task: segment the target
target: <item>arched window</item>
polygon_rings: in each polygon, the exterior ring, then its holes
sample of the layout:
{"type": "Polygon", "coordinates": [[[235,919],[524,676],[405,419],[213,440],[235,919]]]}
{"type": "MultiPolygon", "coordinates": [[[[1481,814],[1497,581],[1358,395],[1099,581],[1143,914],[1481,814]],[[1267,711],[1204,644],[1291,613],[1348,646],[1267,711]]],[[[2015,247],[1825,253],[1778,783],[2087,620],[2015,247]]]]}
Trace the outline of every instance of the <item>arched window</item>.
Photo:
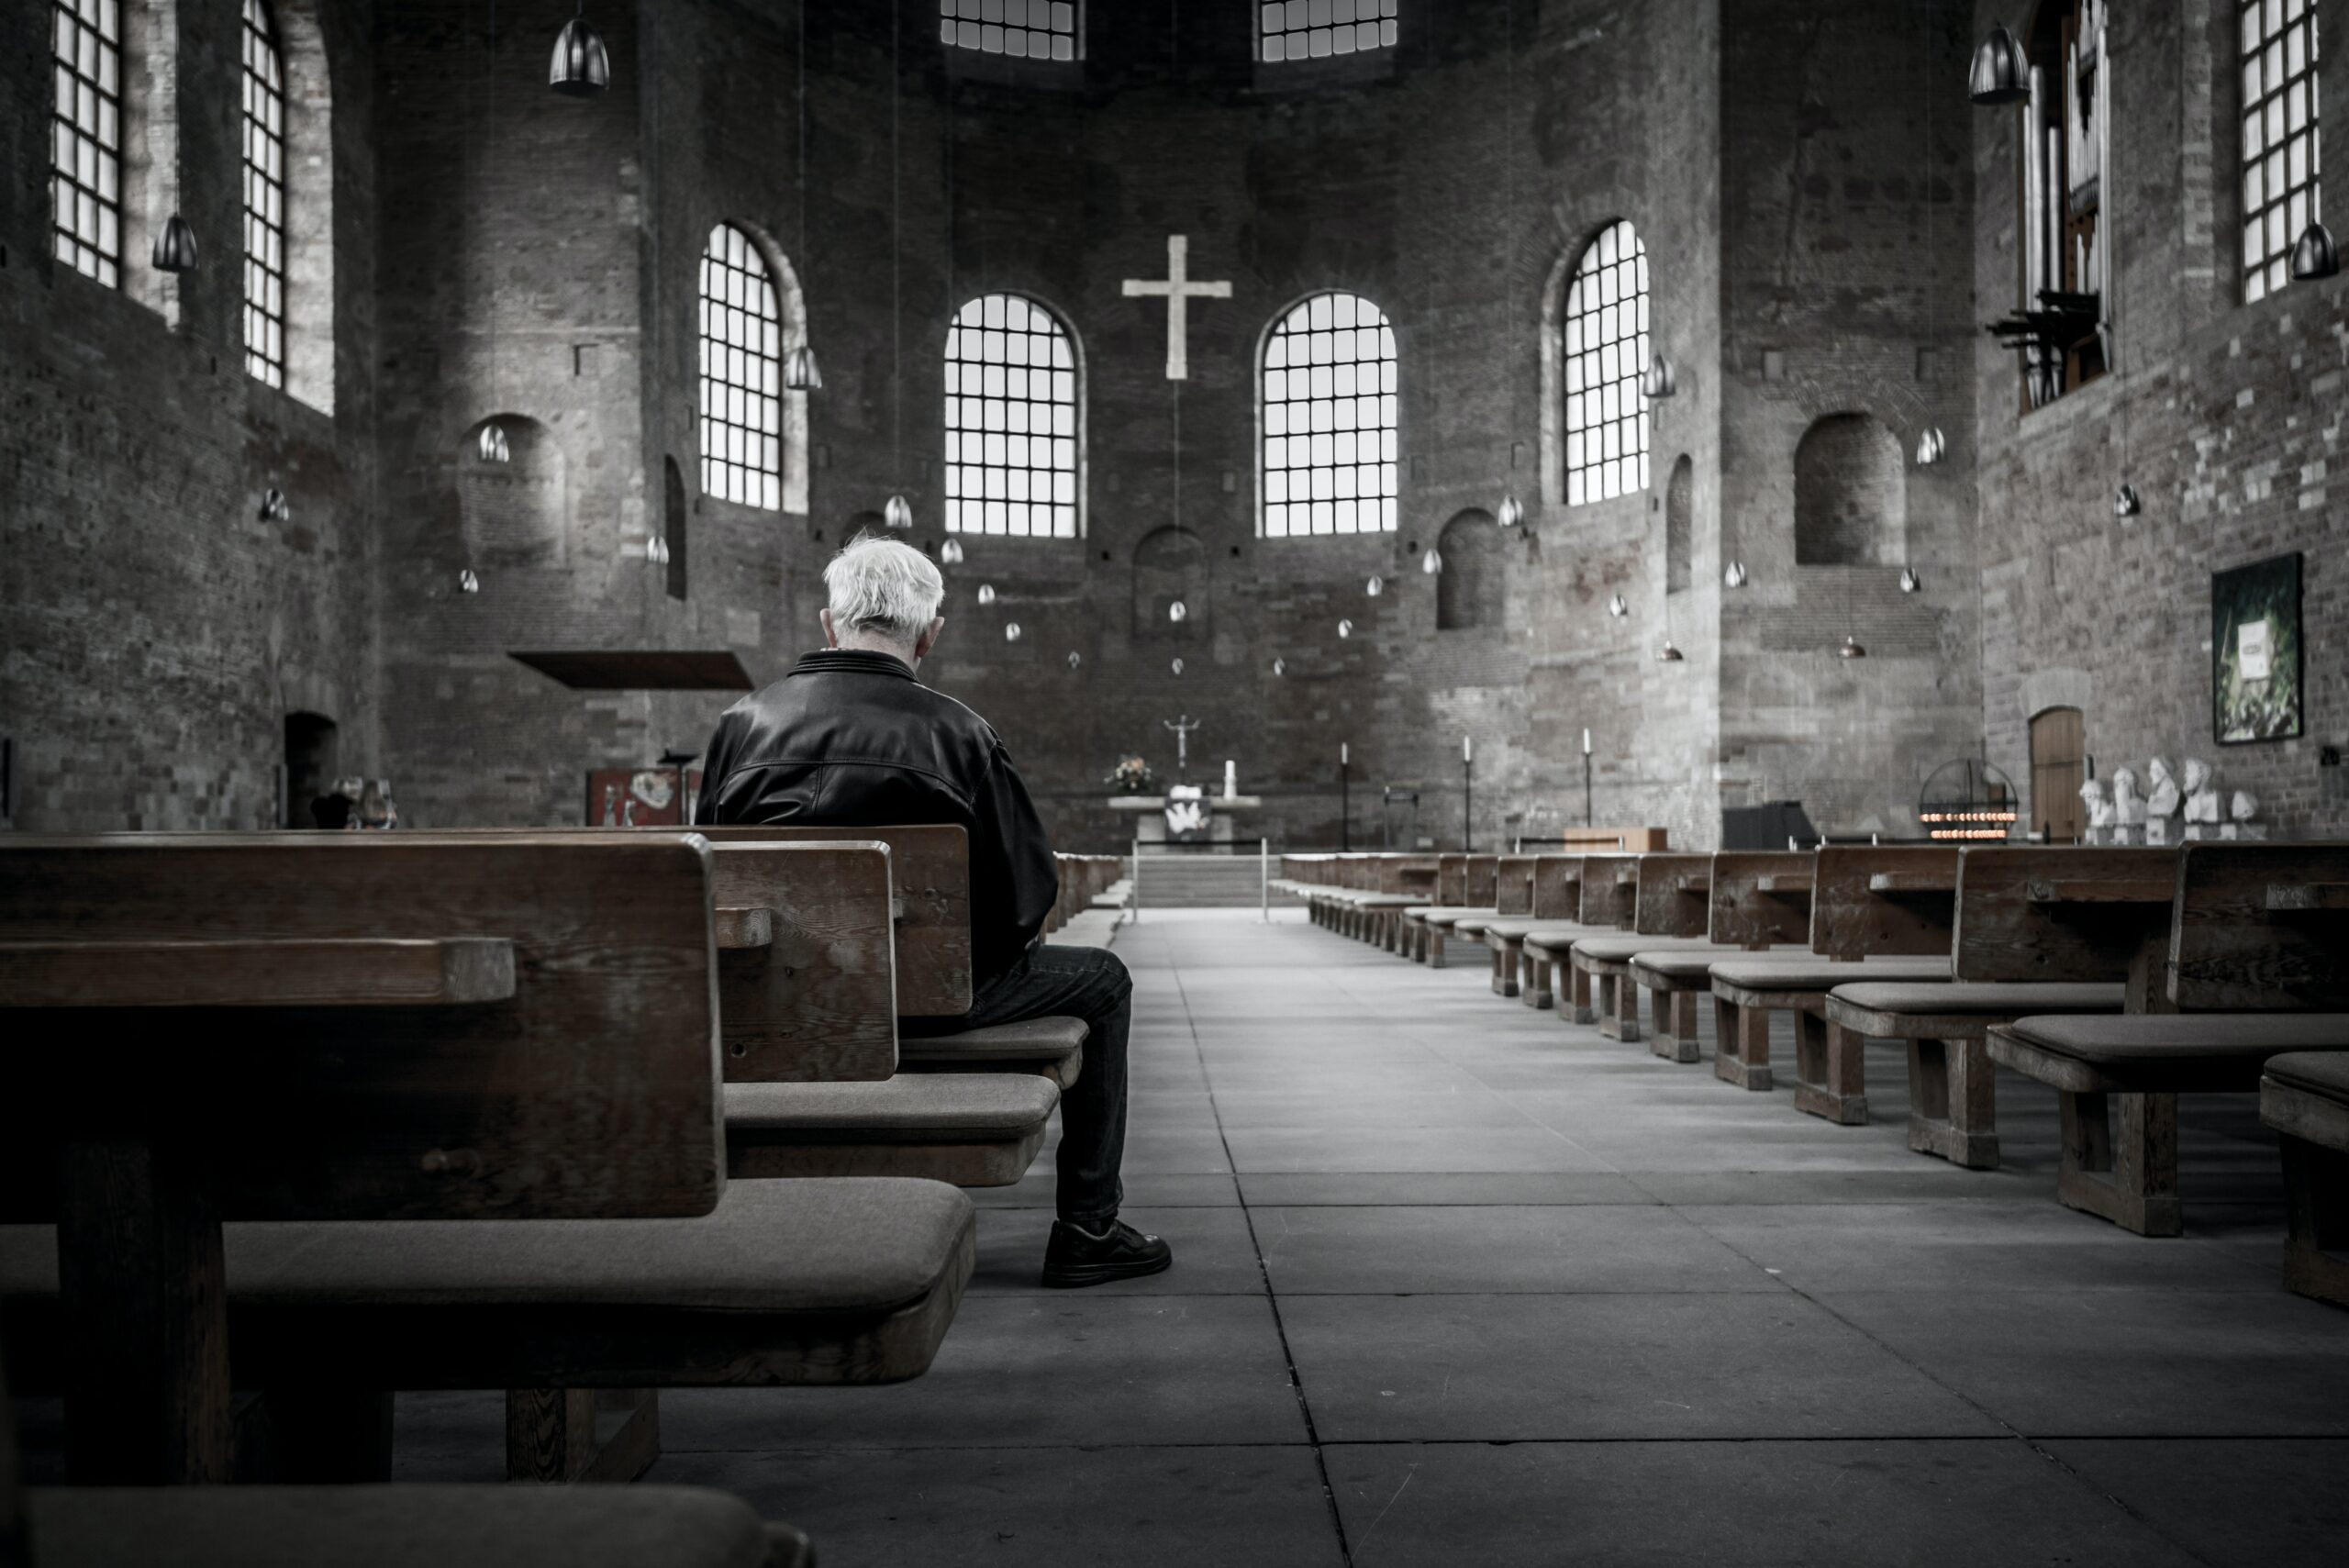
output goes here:
{"type": "Polygon", "coordinates": [[[119,0],[52,0],[55,96],[53,106],[51,188],[55,248],[58,260],[106,286],[118,286],[121,247],[122,43],[119,0]]]}
{"type": "Polygon", "coordinates": [[[2318,79],[2318,6],[2315,0],[2240,0],[2240,56],[2242,75],[2243,288],[2247,304],[2281,288],[2289,275],[2289,253],[2308,224],[2321,219],[2318,79]]]}
{"type": "Polygon", "coordinates": [[[703,493],[720,499],[772,510],[780,508],[782,482],[781,320],[778,295],[764,255],[742,230],[723,222],[713,228],[701,264],[699,313],[701,477],[703,493]]]}
{"type": "Polygon", "coordinates": [[[285,195],[285,75],[274,21],[266,0],[244,0],[242,29],[242,128],[244,263],[244,341],[248,372],[274,388],[284,385],[286,243],[285,195]]]}
{"type": "Polygon", "coordinates": [[[1395,45],[1397,40],[1398,0],[1265,0],[1258,6],[1260,28],[1260,58],[1265,61],[1294,61],[1350,54],[1395,45]]]}
{"type": "Polygon", "coordinates": [[[1882,423],[1865,414],[1843,413],[1824,417],[1810,427],[1798,444],[1795,457],[1795,538],[1797,565],[1889,565],[1904,560],[1906,547],[1906,468],[1900,441],[1882,423]]]}
{"type": "Polygon", "coordinates": [[[1601,501],[1644,490],[1649,483],[1649,413],[1642,382],[1649,357],[1649,280],[1644,246],[1629,222],[1619,220],[1601,232],[1577,260],[1564,313],[1565,469],[1569,506],[1601,501]]]}
{"type": "Polygon", "coordinates": [[[1269,538],[1392,531],[1397,528],[1399,486],[1398,366],[1394,332],[1385,314],[1368,299],[1344,293],[1324,293],[1298,304],[1275,325],[1264,342],[1260,389],[1263,428],[1261,535],[1269,538]]]}
{"type": "Polygon", "coordinates": [[[1041,304],[1019,295],[990,293],[963,306],[947,335],[945,374],[946,527],[949,532],[1066,539],[1080,538],[1082,422],[1078,368],[1073,339],[1062,321],[1041,304]]]}

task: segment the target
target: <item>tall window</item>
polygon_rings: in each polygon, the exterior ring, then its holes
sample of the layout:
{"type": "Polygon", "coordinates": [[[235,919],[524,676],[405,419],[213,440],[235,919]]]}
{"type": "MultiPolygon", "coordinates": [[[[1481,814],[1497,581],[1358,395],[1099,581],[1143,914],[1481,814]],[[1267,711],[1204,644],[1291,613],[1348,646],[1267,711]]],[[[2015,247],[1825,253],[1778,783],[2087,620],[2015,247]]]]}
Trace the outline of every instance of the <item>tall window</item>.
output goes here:
{"type": "Polygon", "coordinates": [[[2316,0],[2241,0],[2239,12],[2243,91],[2243,250],[2245,302],[2258,301],[2288,282],[2290,250],[2308,224],[2321,219],[2316,0]]]}
{"type": "Polygon", "coordinates": [[[1629,222],[1618,220],[1600,234],[1577,261],[1565,306],[1566,479],[1569,506],[1604,500],[1644,490],[1649,483],[1649,413],[1642,382],[1649,357],[1649,282],[1644,246],[1629,222]]]}
{"type": "Polygon", "coordinates": [[[57,259],[106,285],[118,286],[120,241],[121,38],[119,0],[52,0],[52,20],[55,86],[52,128],[52,202],[57,259]]]}
{"type": "Polygon", "coordinates": [[[1078,54],[1078,6],[1070,0],[940,0],[941,41],[948,46],[1023,58],[1068,61],[1078,54]]]}
{"type": "Polygon", "coordinates": [[[242,34],[243,192],[245,259],[244,339],[248,372],[273,387],[284,385],[285,271],[284,75],[274,25],[265,0],[244,0],[242,34]]]}
{"type": "Polygon", "coordinates": [[[1269,62],[1345,55],[1395,45],[1397,39],[1397,0],[1264,0],[1259,6],[1261,59],[1269,62]]]}
{"type": "Polygon", "coordinates": [[[772,510],[780,508],[782,418],[781,392],[782,336],[778,295],[765,258],[744,232],[721,223],[713,228],[701,265],[699,314],[701,480],[706,495],[772,510]]]}
{"type": "Polygon", "coordinates": [[[1276,324],[1264,343],[1261,392],[1263,412],[1262,534],[1269,538],[1393,531],[1398,523],[1398,365],[1394,333],[1386,315],[1374,303],[1351,294],[1326,293],[1300,303],[1276,324]]]}
{"type": "Polygon", "coordinates": [[[946,527],[950,532],[1072,539],[1079,536],[1080,394],[1074,346],[1065,326],[1044,306],[1018,295],[991,293],[963,306],[948,334],[945,368],[946,527]]]}

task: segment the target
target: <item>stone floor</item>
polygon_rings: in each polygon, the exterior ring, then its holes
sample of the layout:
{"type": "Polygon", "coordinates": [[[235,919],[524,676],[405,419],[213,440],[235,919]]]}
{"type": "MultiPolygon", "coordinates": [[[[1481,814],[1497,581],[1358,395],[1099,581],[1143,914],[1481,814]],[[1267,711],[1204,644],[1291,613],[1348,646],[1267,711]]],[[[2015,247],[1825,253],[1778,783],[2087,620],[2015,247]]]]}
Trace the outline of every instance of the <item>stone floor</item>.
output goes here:
{"type": "MultiPolygon", "coordinates": [[[[1878,1125],[1841,1129],[1795,1113],[1788,1090],[1755,1095],[1489,995],[1481,964],[1433,973],[1308,926],[1297,915],[1155,912],[1117,940],[1138,982],[1128,1218],[1172,1239],[1178,1265],[1160,1278],[1079,1293],[1045,1293],[1035,1279],[1049,1215],[1049,1162],[1017,1188],[983,1195],[979,1273],[930,1375],[871,1391],[669,1393],[658,1479],[723,1485],[811,1531],[827,1568],[925,1562],[1056,1564],[2281,1564],[2349,1560],[2349,1316],[2282,1291],[2277,1157],[2247,1096],[2189,1101],[2183,1140],[2188,1235],[2147,1241],[2055,1205],[2054,1099],[2022,1079],[1998,1083],[2008,1169],[1967,1173],[1906,1150],[1901,1055],[1884,1046],[1868,1062],[1878,1125]]],[[[401,1401],[403,1475],[489,1479],[499,1473],[496,1398],[435,1395],[401,1401]]]]}

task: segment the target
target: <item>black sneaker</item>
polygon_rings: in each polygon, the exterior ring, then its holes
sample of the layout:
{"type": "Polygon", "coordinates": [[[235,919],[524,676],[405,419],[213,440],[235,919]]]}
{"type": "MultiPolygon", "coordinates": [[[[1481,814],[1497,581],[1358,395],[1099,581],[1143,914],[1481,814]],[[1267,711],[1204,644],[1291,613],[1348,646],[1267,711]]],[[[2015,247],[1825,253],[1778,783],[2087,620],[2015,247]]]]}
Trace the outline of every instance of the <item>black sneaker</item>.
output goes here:
{"type": "Polygon", "coordinates": [[[1074,1288],[1157,1273],[1172,1266],[1171,1248],[1160,1238],[1141,1232],[1121,1222],[1111,1222],[1105,1234],[1095,1235],[1066,1220],[1055,1220],[1051,1230],[1041,1284],[1052,1288],[1074,1288]]]}

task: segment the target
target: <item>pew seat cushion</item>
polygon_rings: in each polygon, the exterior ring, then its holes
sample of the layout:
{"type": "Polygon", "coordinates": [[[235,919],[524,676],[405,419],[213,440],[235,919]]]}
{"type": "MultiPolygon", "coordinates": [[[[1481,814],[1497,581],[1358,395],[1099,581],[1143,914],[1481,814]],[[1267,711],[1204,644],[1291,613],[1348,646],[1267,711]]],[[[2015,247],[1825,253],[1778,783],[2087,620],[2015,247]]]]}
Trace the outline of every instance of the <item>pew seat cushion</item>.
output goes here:
{"type": "Polygon", "coordinates": [[[1510,941],[1522,941],[1531,931],[1552,923],[1524,916],[1504,916],[1485,923],[1484,933],[1488,940],[1497,940],[1510,941]]]}
{"type": "Polygon", "coordinates": [[[1550,954],[1554,957],[1563,955],[1581,941],[1598,936],[1620,934],[1618,928],[1568,923],[1548,922],[1532,926],[1521,939],[1525,945],[1550,954]]]}
{"type": "Polygon", "coordinates": [[[1794,957],[1800,950],[1787,948],[1754,950],[1709,944],[1704,947],[1683,950],[1642,948],[1631,962],[1635,972],[1647,972],[1657,980],[1675,988],[1701,988],[1709,984],[1713,968],[1721,962],[1762,956],[1776,951],[1794,957]]]}
{"type": "Polygon", "coordinates": [[[2349,1104],[2349,1051],[2292,1051],[2268,1059],[2265,1071],[2269,1077],[2306,1092],[2349,1104]]]}
{"type": "Polygon", "coordinates": [[[1473,915],[1462,916],[1453,922],[1453,929],[1457,934],[1464,939],[1481,940],[1490,926],[1501,917],[1497,915],[1473,915]]]}
{"type": "Polygon", "coordinates": [[[901,1034],[898,1055],[903,1062],[1056,1062],[1080,1051],[1089,1030],[1081,1019],[1064,1017],[1048,1017],[937,1035],[901,1034]]]}
{"type": "Polygon", "coordinates": [[[2126,987],[2119,983],[1907,983],[1869,981],[1838,985],[1831,995],[1854,1008],[1874,1013],[2020,1018],[2034,1015],[2121,1013],[2126,1002],[2126,987]]]}
{"type": "MultiPolygon", "coordinates": [[[[729,1182],[714,1213],[696,1219],[231,1223],[224,1229],[235,1373],[241,1387],[316,1377],[328,1367],[353,1386],[400,1389],[885,1382],[918,1374],[932,1358],[974,1262],[975,1222],[969,1198],[937,1182],[880,1178],[729,1182]]],[[[57,1240],[49,1226],[0,1226],[0,1281],[11,1373],[29,1393],[56,1385],[57,1240]]]]}
{"type": "Polygon", "coordinates": [[[939,1140],[1019,1140],[1042,1129],[1058,1102],[1060,1090],[1052,1079],[1034,1073],[907,1074],[878,1082],[729,1084],[725,1085],[724,1110],[729,1144],[745,1135],[767,1140],[922,1142],[939,1140]]]}
{"type": "Polygon", "coordinates": [[[1863,961],[1831,961],[1807,954],[1784,956],[1742,955],[1717,962],[1711,972],[1717,995],[1725,987],[1743,993],[1825,993],[1843,984],[1865,980],[1926,984],[1946,981],[1951,973],[1951,960],[1942,957],[1867,959],[1863,961]]]}
{"type": "Polygon", "coordinates": [[[2076,1093],[2125,1092],[2165,1093],[2255,1089],[2267,1060],[2289,1051],[2349,1050],[2349,1014],[2277,1013],[2195,1013],[2024,1017],[1990,1031],[1988,1051],[1993,1059],[2061,1091],[2076,1093]]]}
{"type": "Polygon", "coordinates": [[[1701,938],[1675,938],[1616,931],[1578,940],[1574,945],[1574,960],[1578,963],[1626,966],[1638,955],[1649,952],[1708,951],[1723,956],[1738,953],[1741,950],[1717,946],[1701,938]]]}
{"type": "Polygon", "coordinates": [[[715,1490],[658,1485],[545,1488],[496,1485],[403,1485],[34,1489],[28,1496],[29,1524],[45,1568],[118,1568],[129,1564],[178,1564],[184,1568],[502,1568],[518,1562],[560,1562],[579,1568],[631,1568],[654,1562],[674,1568],[801,1568],[813,1560],[805,1537],[787,1527],[768,1525],[741,1499],[715,1490]]]}
{"type": "Polygon", "coordinates": [[[2280,1133],[2322,1149],[2349,1153],[2349,1051],[2285,1052],[2268,1060],[2260,1084],[2262,1121],[2280,1133]]]}
{"type": "Polygon", "coordinates": [[[1466,918],[1492,919],[1499,917],[1498,909],[1491,906],[1434,906],[1427,909],[1422,917],[1428,925],[1447,929],[1454,929],[1460,920],[1466,918]]]}

